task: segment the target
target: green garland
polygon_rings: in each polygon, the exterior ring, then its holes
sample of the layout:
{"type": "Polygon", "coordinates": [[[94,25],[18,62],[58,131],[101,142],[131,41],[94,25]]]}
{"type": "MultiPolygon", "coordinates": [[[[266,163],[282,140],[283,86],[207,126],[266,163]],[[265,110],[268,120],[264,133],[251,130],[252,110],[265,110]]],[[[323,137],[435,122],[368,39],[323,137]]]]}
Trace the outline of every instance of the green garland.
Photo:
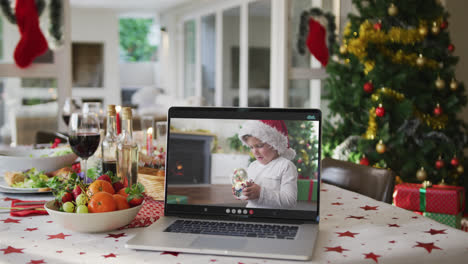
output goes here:
{"type": "Polygon", "coordinates": [[[305,44],[306,38],[308,31],[308,23],[309,17],[318,17],[322,16],[326,18],[328,23],[327,27],[328,43],[330,57],[334,53],[337,48],[336,39],[336,32],[335,34],[336,26],[334,16],[331,12],[324,12],[318,8],[313,8],[308,11],[303,11],[300,19],[299,34],[297,44],[297,48],[300,54],[303,55],[305,54],[305,44]]]}
{"type": "MultiPolygon", "coordinates": [[[[50,14],[49,12],[51,24],[49,30],[50,34],[56,41],[60,42],[62,37],[62,30],[61,32],[62,24],[62,17],[63,11],[62,0],[50,0],[50,14]]],[[[0,0],[0,6],[4,15],[10,23],[15,24],[17,23],[15,14],[12,7],[10,0],[0,0]]],[[[38,15],[40,17],[45,9],[46,5],[46,0],[35,0],[35,4],[37,9],[38,15]]]]}

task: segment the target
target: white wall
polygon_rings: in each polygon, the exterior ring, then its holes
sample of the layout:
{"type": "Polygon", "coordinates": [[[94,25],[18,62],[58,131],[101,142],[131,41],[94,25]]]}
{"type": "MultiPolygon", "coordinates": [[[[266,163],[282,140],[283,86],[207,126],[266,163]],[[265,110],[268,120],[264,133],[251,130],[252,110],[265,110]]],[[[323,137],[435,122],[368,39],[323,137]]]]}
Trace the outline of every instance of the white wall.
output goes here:
{"type": "Polygon", "coordinates": [[[103,88],[78,88],[74,87],[72,91],[73,96],[78,96],[84,98],[88,97],[93,98],[99,97],[104,98],[104,104],[120,104],[121,100],[119,77],[119,33],[118,14],[115,10],[108,9],[71,8],[71,28],[72,32],[71,36],[72,42],[103,43],[104,51],[104,69],[103,88]]]}

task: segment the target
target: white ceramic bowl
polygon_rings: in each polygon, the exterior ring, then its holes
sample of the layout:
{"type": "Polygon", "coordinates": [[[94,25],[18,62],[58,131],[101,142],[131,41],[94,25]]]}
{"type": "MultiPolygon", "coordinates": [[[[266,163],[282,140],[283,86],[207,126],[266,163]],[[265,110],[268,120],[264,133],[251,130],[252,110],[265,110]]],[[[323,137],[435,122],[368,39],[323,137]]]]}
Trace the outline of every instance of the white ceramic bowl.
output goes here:
{"type": "Polygon", "coordinates": [[[76,154],[72,153],[60,156],[50,156],[53,152],[62,149],[35,149],[13,148],[0,150],[0,176],[7,171],[24,171],[32,168],[36,168],[40,171],[49,172],[71,165],[77,158],[76,154]]]}
{"type": "Polygon", "coordinates": [[[144,204],[127,209],[116,211],[101,213],[94,213],[82,214],[62,212],[58,210],[54,203],[55,201],[53,200],[46,203],[44,206],[47,211],[52,218],[54,222],[67,229],[78,232],[89,233],[107,232],[129,224],[136,216],[144,204]]]}

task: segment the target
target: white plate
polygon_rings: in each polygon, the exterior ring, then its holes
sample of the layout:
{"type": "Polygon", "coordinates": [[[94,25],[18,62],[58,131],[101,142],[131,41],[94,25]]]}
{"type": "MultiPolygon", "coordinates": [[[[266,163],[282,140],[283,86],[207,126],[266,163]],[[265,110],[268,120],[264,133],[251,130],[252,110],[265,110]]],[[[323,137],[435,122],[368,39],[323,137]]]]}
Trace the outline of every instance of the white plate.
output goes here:
{"type": "Polygon", "coordinates": [[[3,176],[0,176],[0,192],[7,193],[49,193],[52,191],[46,191],[38,192],[40,191],[38,190],[42,188],[23,188],[11,187],[5,181],[3,176]]]}

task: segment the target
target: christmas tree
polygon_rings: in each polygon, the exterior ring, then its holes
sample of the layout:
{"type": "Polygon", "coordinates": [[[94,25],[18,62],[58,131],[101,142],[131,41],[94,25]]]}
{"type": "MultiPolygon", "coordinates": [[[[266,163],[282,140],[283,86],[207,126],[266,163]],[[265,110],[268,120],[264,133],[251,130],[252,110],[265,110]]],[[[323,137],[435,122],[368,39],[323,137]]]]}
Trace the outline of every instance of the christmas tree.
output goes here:
{"type": "Polygon", "coordinates": [[[319,152],[318,151],[318,131],[315,122],[311,122],[305,121],[303,122],[284,120],[287,127],[289,136],[289,145],[296,151],[296,155],[293,161],[298,171],[298,177],[305,179],[315,179],[317,176],[319,152]]]}
{"type": "Polygon", "coordinates": [[[422,182],[427,180],[434,184],[443,183],[462,185],[468,160],[463,151],[467,146],[467,124],[456,116],[467,103],[464,85],[458,81],[454,73],[458,58],[453,55],[455,47],[450,41],[448,15],[440,1],[432,0],[413,0],[409,1],[373,0],[362,1],[352,0],[360,15],[348,15],[349,22],[344,30],[341,45],[337,57],[327,65],[328,77],[325,84],[332,122],[327,122],[324,126],[324,155],[372,166],[393,169],[403,182],[422,182]]]}

